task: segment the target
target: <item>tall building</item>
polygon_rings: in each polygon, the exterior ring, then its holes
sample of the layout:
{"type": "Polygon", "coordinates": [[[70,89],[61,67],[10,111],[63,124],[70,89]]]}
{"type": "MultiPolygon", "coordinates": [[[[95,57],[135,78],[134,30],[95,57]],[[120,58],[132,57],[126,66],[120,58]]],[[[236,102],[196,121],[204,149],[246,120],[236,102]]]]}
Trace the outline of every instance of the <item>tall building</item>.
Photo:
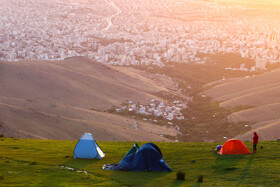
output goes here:
{"type": "Polygon", "coordinates": [[[257,70],[265,70],[266,68],[266,60],[261,58],[257,58],[256,61],[256,62],[255,66],[257,70]]]}

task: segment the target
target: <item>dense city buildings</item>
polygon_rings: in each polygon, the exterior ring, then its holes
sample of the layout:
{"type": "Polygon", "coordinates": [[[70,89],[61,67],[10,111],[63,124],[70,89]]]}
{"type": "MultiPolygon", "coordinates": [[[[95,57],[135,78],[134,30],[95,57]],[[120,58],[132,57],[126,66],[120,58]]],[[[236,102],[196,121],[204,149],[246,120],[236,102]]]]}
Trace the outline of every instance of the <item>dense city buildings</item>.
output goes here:
{"type": "Polygon", "coordinates": [[[181,110],[186,108],[187,106],[187,102],[183,102],[179,100],[175,100],[171,103],[165,103],[164,101],[160,101],[156,99],[151,99],[148,105],[136,104],[132,102],[134,101],[129,101],[126,105],[126,102],[122,107],[118,108],[116,108],[116,112],[121,112],[123,111],[130,112],[134,111],[139,114],[147,115],[157,117],[161,117],[170,121],[174,119],[181,120],[185,119],[184,118],[183,113],[182,115],[181,110]]]}
{"type": "Polygon", "coordinates": [[[265,69],[265,63],[275,63],[280,62],[279,41],[280,20],[278,18],[280,9],[265,8],[261,9],[242,6],[232,6],[213,1],[191,0],[156,0],[152,1],[144,0],[84,0],[80,1],[68,0],[0,0],[0,60],[14,61],[30,59],[55,60],[61,60],[73,56],[86,56],[100,62],[113,65],[152,65],[164,66],[167,62],[207,64],[207,58],[200,54],[236,53],[245,58],[253,59],[256,63],[256,69],[265,69]]]}

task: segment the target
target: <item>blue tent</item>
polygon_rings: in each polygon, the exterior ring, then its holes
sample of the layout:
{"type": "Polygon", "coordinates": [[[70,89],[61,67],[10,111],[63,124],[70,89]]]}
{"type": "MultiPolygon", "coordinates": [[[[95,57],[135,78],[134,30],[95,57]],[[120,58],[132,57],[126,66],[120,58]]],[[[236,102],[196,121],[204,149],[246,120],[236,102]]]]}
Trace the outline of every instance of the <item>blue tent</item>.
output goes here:
{"type": "Polygon", "coordinates": [[[74,158],[94,159],[96,158],[100,159],[104,157],[105,155],[102,151],[98,145],[95,141],[91,133],[85,133],[80,139],[76,145],[74,151],[74,158]]]}
{"type": "Polygon", "coordinates": [[[136,142],[135,142],[131,149],[128,151],[124,157],[126,157],[131,154],[133,154],[140,148],[136,142]]]}
{"type": "Polygon", "coordinates": [[[160,150],[155,144],[151,143],[147,143],[140,147],[139,149],[132,153],[124,157],[114,169],[116,170],[133,171],[172,171],[172,170],[165,162],[162,157],[162,154],[160,150]]]}

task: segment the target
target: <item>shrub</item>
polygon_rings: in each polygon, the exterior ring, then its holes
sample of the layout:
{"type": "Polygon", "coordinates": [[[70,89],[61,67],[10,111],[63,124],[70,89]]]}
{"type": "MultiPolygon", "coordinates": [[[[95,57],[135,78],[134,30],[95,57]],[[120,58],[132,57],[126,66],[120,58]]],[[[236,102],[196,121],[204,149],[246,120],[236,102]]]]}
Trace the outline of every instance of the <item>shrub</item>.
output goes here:
{"type": "Polygon", "coordinates": [[[37,162],[34,162],[34,161],[29,164],[31,165],[37,165],[37,162]]]}
{"type": "Polygon", "coordinates": [[[202,183],[203,181],[203,175],[199,175],[201,176],[198,176],[198,178],[197,182],[202,183]]]}
{"type": "Polygon", "coordinates": [[[0,138],[3,138],[5,136],[2,134],[0,134],[0,138]]]}
{"type": "Polygon", "coordinates": [[[185,173],[180,171],[178,173],[177,171],[176,177],[177,175],[177,180],[185,180],[185,173]]]}
{"type": "Polygon", "coordinates": [[[4,176],[0,176],[0,180],[4,180],[4,176]]]}

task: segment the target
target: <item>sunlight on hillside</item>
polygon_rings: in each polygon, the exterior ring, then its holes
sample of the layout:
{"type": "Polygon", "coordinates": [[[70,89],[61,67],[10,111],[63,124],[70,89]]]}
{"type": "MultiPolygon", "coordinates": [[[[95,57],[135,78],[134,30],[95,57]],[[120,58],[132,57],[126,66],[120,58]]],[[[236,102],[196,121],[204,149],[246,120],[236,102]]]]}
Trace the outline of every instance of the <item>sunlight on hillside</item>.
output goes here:
{"type": "Polygon", "coordinates": [[[251,6],[261,8],[265,8],[262,6],[273,6],[275,8],[276,8],[275,6],[280,6],[280,1],[278,0],[213,0],[213,1],[221,3],[234,4],[236,4],[250,7],[251,6]]]}
{"type": "MultiPolygon", "coordinates": [[[[265,120],[280,120],[278,116],[265,108],[274,109],[278,107],[280,90],[278,77],[273,71],[280,67],[280,22],[279,17],[280,1],[272,0],[20,0],[0,0],[0,89],[0,134],[21,138],[74,139],[85,131],[97,132],[99,140],[143,140],[174,141],[204,141],[212,142],[232,138],[256,130],[254,124],[259,123],[271,132],[280,125],[265,120]],[[261,78],[264,73],[271,78],[261,78]],[[261,116],[255,117],[255,113],[261,113],[261,116]]],[[[279,139],[280,135],[271,134],[263,137],[267,140],[279,139]]]]}

